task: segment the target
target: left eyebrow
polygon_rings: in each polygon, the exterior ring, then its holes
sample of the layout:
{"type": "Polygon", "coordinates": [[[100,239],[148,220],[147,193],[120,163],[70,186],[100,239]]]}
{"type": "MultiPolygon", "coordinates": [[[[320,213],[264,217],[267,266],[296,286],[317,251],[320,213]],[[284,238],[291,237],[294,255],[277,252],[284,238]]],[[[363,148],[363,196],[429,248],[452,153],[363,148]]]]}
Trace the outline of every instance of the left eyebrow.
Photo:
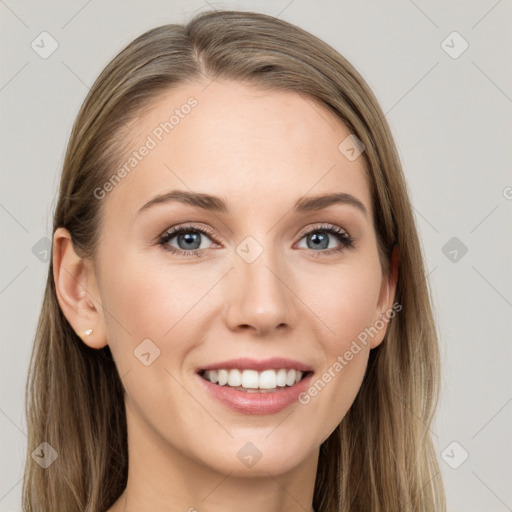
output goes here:
{"type": "Polygon", "coordinates": [[[368,215],[368,211],[365,205],[357,198],[347,193],[334,193],[332,194],[316,196],[311,198],[302,198],[297,201],[294,207],[294,212],[303,212],[320,210],[335,204],[345,204],[353,206],[361,211],[366,216],[368,215]]]}
{"type": "MultiPolygon", "coordinates": [[[[141,207],[137,215],[155,205],[173,202],[179,202],[209,211],[221,213],[229,213],[229,208],[225,201],[217,196],[180,190],[174,190],[155,197],[141,207]]],[[[367,217],[368,211],[366,207],[360,200],[348,193],[334,193],[332,194],[322,195],[309,198],[302,197],[294,204],[293,211],[297,213],[320,210],[336,204],[343,204],[350,205],[358,209],[367,217]]]]}

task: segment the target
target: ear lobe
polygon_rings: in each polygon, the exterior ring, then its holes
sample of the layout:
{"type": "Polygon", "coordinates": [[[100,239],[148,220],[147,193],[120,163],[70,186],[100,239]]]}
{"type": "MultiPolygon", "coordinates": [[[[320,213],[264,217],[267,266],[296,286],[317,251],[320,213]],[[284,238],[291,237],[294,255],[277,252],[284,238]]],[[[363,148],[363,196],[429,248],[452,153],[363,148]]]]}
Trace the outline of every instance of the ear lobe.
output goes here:
{"type": "Polygon", "coordinates": [[[66,318],[79,337],[89,346],[96,349],[102,348],[107,344],[104,333],[101,309],[95,278],[90,262],[79,257],[75,252],[69,231],[64,228],[60,227],[55,230],[53,241],[53,274],[58,302],[66,318]],[[84,334],[90,329],[94,330],[89,336],[84,334]]]}
{"type": "Polygon", "coordinates": [[[395,315],[395,310],[393,306],[398,278],[399,258],[399,250],[396,244],[392,251],[390,262],[390,267],[389,274],[383,277],[378,307],[377,309],[378,315],[373,326],[378,332],[370,339],[370,346],[372,349],[379,345],[383,340],[386,333],[388,324],[391,317],[395,315]]]}

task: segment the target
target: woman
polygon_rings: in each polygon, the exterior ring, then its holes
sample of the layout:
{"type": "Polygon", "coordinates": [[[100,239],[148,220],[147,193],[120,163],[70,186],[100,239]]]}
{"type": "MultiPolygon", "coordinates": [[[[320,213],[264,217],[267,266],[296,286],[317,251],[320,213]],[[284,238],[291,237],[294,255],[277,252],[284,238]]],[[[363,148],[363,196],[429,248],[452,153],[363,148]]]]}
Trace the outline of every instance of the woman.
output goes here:
{"type": "Polygon", "coordinates": [[[26,388],[29,447],[24,483],[24,508],[33,511],[216,511],[242,508],[246,511],[444,511],[442,482],[429,430],[438,397],[439,355],[424,266],[405,182],[389,128],[372,92],[352,66],[328,45],[293,25],[259,13],[218,11],[197,15],[187,26],[167,25],[146,32],[121,51],[100,74],[78,114],[67,149],[55,215],[52,260],[26,388]],[[35,448],[46,463],[36,464],[35,448]]]}

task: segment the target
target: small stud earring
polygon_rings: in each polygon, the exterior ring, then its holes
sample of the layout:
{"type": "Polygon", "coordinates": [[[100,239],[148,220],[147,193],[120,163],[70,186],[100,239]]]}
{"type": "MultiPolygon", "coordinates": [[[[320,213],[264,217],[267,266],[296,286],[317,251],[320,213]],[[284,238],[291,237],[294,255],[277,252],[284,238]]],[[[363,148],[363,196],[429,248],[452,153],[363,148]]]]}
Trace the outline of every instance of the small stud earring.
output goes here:
{"type": "Polygon", "coordinates": [[[89,336],[90,335],[92,334],[93,330],[94,329],[88,329],[85,331],[85,335],[89,336]]]}

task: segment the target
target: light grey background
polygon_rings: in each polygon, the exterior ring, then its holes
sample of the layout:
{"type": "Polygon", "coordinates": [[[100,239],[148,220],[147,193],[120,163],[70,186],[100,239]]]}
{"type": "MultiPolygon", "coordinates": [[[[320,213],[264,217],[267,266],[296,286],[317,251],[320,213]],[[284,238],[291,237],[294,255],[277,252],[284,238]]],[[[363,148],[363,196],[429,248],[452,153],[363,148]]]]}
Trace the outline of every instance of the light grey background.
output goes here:
{"type": "MultiPolygon", "coordinates": [[[[430,276],[429,280],[436,309],[443,357],[443,391],[433,433],[446,486],[450,512],[500,512],[512,509],[512,395],[511,375],[512,261],[512,146],[511,142],[512,110],[512,4],[510,0],[452,1],[285,1],[209,2],[217,8],[239,8],[269,13],[296,24],[325,40],[351,61],[375,91],[393,131],[405,169],[430,276]],[[454,59],[466,42],[469,49],[454,59]],[[456,469],[451,468],[461,463],[466,451],[470,456],[456,469]],[[454,236],[456,246],[444,246],[454,236]],[[461,243],[468,249],[462,256],[461,243]]],[[[43,248],[36,245],[43,237],[51,237],[51,219],[65,147],[74,118],[88,89],[106,63],[133,38],[151,27],[172,22],[182,23],[199,10],[211,9],[205,1],[26,1],[0,0],[1,71],[0,76],[1,147],[0,224],[2,230],[0,291],[1,337],[0,372],[0,512],[21,510],[21,481],[27,441],[23,399],[28,364],[48,267],[43,248]],[[48,59],[41,58],[30,46],[43,30],[49,32],[60,46],[48,59]]]]}

